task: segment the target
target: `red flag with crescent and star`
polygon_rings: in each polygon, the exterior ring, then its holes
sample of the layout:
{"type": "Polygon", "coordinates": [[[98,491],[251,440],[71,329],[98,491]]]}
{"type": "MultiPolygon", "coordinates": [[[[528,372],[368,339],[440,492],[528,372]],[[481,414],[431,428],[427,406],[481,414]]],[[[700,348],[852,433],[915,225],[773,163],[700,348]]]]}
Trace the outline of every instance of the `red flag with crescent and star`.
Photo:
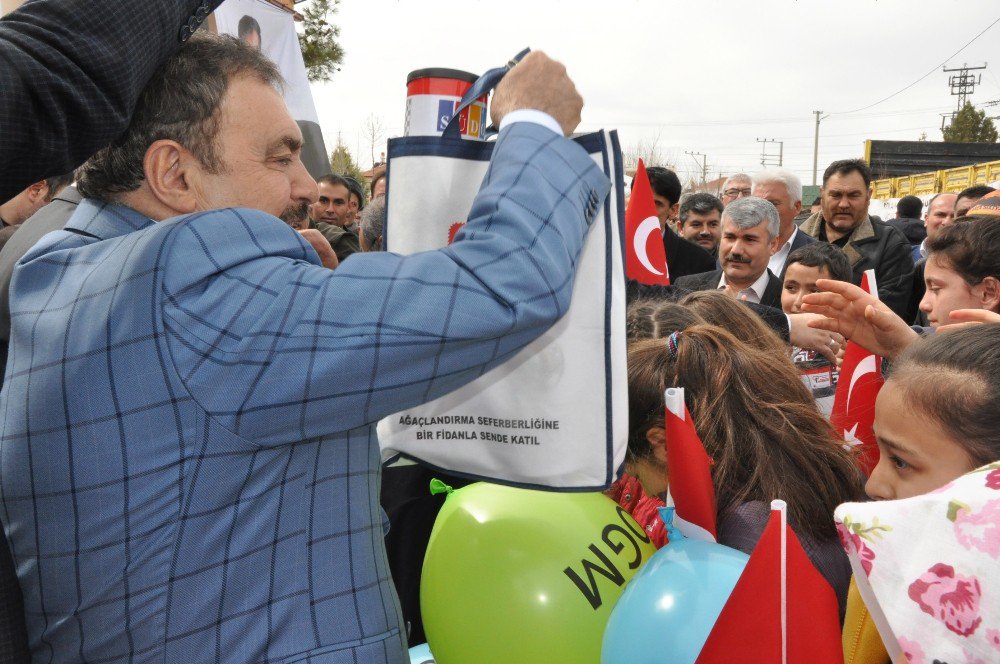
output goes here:
{"type": "MultiPolygon", "coordinates": [[[[884,380],[882,374],[882,358],[849,341],[847,344],[834,399],[831,415],[831,421],[838,433],[843,436],[845,445],[853,449],[857,463],[867,477],[880,459],[872,427],[874,419],[875,401],[884,380]]],[[[874,270],[866,270],[862,278],[861,287],[871,294],[878,296],[874,270]]]]}
{"type": "Polygon", "coordinates": [[[649,285],[661,285],[666,286],[670,284],[663,238],[650,185],[644,164],[639,160],[625,216],[626,274],[627,278],[649,285]]]}

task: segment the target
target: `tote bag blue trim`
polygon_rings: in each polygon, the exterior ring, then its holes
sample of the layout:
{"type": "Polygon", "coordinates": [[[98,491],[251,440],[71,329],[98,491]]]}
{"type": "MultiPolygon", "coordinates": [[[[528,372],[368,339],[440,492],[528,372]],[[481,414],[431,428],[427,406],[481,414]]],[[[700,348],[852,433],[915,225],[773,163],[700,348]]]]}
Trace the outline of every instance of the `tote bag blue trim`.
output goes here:
{"type": "Polygon", "coordinates": [[[435,156],[482,161],[489,161],[492,155],[494,142],[460,139],[451,139],[434,136],[409,136],[390,139],[388,143],[389,162],[394,157],[423,156],[435,156]]]}
{"type": "MultiPolygon", "coordinates": [[[[619,247],[623,269],[625,264],[625,251],[623,214],[624,210],[624,178],[622,159],[616,159],[613,177],[615,185],[617,209],[622,212],[613,222],[618,226],[619,247]]],[[[613,400],[610,387],[606,393],[608,419],[607,428],[607,439],[612,442],[608,447],[608,459],[607,463],[608,473],[607,481],[609,485],[615,475],[621,476],[624,471],[624,460],[620,469],[614,469],[613,445],[613,400]]],[[[612,373],[611,358],[611,315],[606,315],[605,358],[607,380],[610,386],[612,373]]],[[[610,222],[606,225],[607,237],[607,246],[611,247],[611,220],[609,199],[605,199],[605,218],[610,222]]],[[[612,148],[611,154],[621,155],[619,138],[616,129],[609,132],[612,148]]],[[[606,312],[611,312],[612,287],[607,287],[606,292],[606,312]]],[[[606,270],[606,284],[612,284],[612,264],[608,259],[606,270]]],[[[605,172],[609,171],[608,150],[604,150],[605,172]]]]}
{"type": "Polygon", "coordinates": [[[382,463],[382,468],[392,465],[401,459],[405,459],[415,462],[421,466],[430,470],[474,481],[479,481],[522,489],[539,490],[550,492],[579,493],[591,493],[605,491],[607,485],[582,487],[553,487],[548,485],[528,483],[514,482],[487,477],[471,473],[467,473],[441,467],[428,462],[418,457],[412,456],[401,451],[382,463]]]}
{"type": "MultiPolygon", "coordinates": [[[[611,205],[609,200],[611,196],[607,196],[604,201],[605,231],[605,245],[607,249],[605,267],[605,340],[604,356],[606,388],[605,392],[606,412],[606,439],[609,443],[606,447],[606,484],[610,484],[613,471],[613,401],[611,383],[612,364],[611,359],[611,305],[613,290],[607,286],[612,284],[612,266],[613,262],[610,258],[610,253],[612,249],[611,205]]],[[[600,135],[602,145],[603,169],[606,174],[610,172],[609,156],[604,134],[600,135]]]]}

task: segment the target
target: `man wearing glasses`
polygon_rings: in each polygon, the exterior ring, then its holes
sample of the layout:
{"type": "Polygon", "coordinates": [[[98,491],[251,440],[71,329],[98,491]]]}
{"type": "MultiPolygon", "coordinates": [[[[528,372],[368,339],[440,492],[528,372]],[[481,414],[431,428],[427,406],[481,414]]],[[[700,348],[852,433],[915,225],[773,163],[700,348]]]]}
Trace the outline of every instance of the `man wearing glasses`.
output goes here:
{"type": "Polygon", "coordinates": [[[723,186],[723,190],[721,199],[724,206],[737,199],[751,195],[752,185],[751,177],[747,174],[743,173],[739,173],[731,176],[727,179],[723,186]]]}

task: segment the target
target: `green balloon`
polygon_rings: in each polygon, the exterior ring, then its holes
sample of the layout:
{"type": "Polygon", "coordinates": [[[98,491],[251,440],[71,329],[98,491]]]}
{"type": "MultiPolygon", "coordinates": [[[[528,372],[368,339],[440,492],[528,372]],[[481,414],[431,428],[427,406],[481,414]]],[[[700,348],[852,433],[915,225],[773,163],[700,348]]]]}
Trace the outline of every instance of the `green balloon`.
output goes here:
{"type": "Polygon", "coordinates": [[[421,585],[421,611],[428,644],[438,664],[538,663],[599,664],[604,627],[627,582],[656,551],[647,534],[620,506],[602,494],[534,491],[478,482],[449,494],[434,524],[423,567],[421,585]]]}

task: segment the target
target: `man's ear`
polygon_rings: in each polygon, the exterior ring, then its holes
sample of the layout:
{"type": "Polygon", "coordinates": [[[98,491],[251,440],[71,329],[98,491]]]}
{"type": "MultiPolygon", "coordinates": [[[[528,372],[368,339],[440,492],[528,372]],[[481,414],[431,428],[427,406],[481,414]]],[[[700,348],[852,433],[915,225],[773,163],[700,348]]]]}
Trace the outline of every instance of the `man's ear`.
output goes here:
{"type": "Polygon", "coordinates": [[[796,216],[801,213],[802,207],[802,202],[801,200],[794,203],[793,207],[796,216]]]}
{"type": "Polygon", "coordinates": [[[145,153],[143,164],[146,183],[150,193],[163,205],[179,215],[198,211],[197,203],[196,184],[201,171],[199,162],[189,151],[174,140],[162,139],[152,143],[145,153]]]}
{"type": "Polygon", "coordinates": [[[41,181],[34,183],[26,189],[29,200],[33,203],[35,203],[41,200],[45,200],[48,195],[49,188],[47,180],[41,180],[41,181]]]}
{"type": "Polygon", "coordinates": [[[671,206],[668,217],[670,219],[679,219],[679,207],[680,203],[678,202],[671,206]]]}
{"type": "Polygon", "coordinates": [[[780,237],[776,236],[771,239],[769,246],[769,255],[773,255],[779,250],[780,246],[780,237]]]}
{"type": "Polygon", "coordinates": [[[653,426],[646,431],[646,438],[650,445],[655,459],[663,464],[667,463],[667,456],[665,442],[665,428],[661,426],[659,427],[653,426]]]}

